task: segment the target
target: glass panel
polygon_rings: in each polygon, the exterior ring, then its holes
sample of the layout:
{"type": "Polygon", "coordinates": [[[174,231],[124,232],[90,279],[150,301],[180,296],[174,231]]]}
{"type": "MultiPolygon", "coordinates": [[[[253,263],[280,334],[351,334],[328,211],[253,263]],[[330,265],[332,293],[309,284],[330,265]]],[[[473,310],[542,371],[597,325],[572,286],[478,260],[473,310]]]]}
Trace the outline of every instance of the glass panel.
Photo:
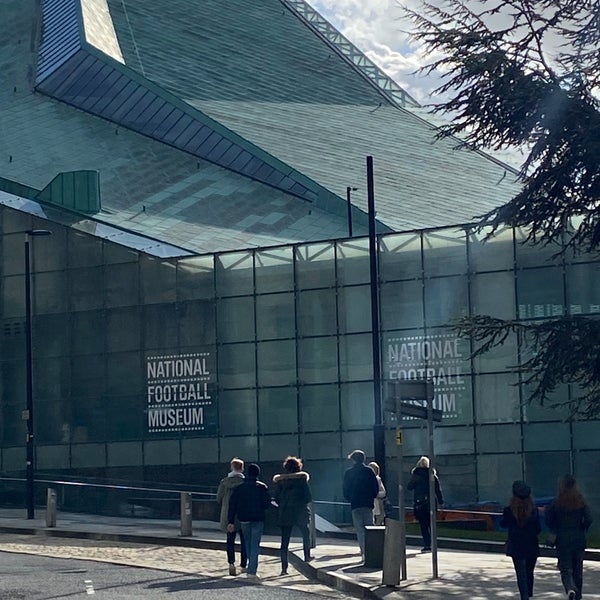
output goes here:
{"type": "Polygon", "coordinates": [[[370,283],[370,271],[369,238],[362,238],[337,243],[337,267],[338,285],[348,285],[366,283],[370,283]]]}
{"type": "Polygon", "coordinates": [[[372,326],[371,319],[371,293],[370,286],[361,286],[359,287],[352,287],[340,288],[338,291],[338,309],[339,329],[340,333],[349,333],[370,331],[372,326]]]}
{"type": "MultiPolygon", "coordinates": [[[[24,320],[25,316],[25,279],[23,275],[17,275],[3,278],[2,293],[2,298],[3,302],[2,309],[2,314],[4,319],[18,317],[24,320]]],[[[3,264],[7,264],[5,259],[3,264]]]]}
{"type": "Polygon", "coordinates": [[[525,451],[564,450],[569,450],[570,446],[570,427],[568,423],[546,423],[528,423],[523,425],[524,445],[525,451]]]}
{"type": "Polygon", "coordinates": [[[113,242],[104,242],[104,260],[105,264],[138,263],[139,253],[136,251],[113,242]]]}
{"type": "Polygon", "coordinates": [[[553,497],[556,493],[558,479],[565,474],[571,472],[570,454],[567,450],[563,452],[529,452],[524,454],[523,457],[527,482],[532,488],[533,494],[537,499],[553,497]]]}
{"type": "Polygon", "coordinates": [[[255,336],[254,309],[253,297],[243,297],[239,298],[228,298],[217,300],[218,336],[220,342],[241,341],[247,341],[254,340],[255,336]]]}
{"type": "MultiPolygon", "coordinates": [[[[257,430],[257,417],[256,394],[255,390],[237,390],[235,391],[220,391],[219,396],[220,430],[221,435],[228,435],[255,434],[257,430]]],[[[247,458],[242,454],[246,460],[247,458]]]]}
{"type": "Polygon", "coordinates": [[[288,385],[294,385],[296,382],[296,361],[295,340],[288,341],[277,341],[261,342],[257,345],[258,361],[257,368],[259,386],[288,385]]]}
{"type": "Polygon", "coordinates": [[[262,433],[293,433],[298,431],[298,417],[297,394],[296,388],[264,388],[259,391],[259,431],[262,433]]]}
{"type": "Polygon", "coordinates": [[[71,373],[69,357],[63,358],[49,358],[38,360],[34,360],[33,394],[36,401],[51,401],[60,403],[69,397],[70,389],[70,377],[71,373]]]}
{"type": "Polygon", "coordinates": [[[578,450],[584,449],[588,450],[592,449],[593,450],[598,447],[598,432],[600,429],[600,422],[597,420],[590,420],[592,421],[580,422],[576,422],[572,424],[573,432],[573,447],[578,450]]]}
{"type": "Polygon", "coordinates": [[[220,463],[229,463],[232,457],[239,456],[243,456],[246,463],[258,460],[258,438],[254,435],[248,435],[244,436],[239,436],[224,438],[220,439],[220,463]]]}
{"type": "Polygon", "coordinates": [[[333,458],[340,459],[340,439],[339,435],[333,435],[330,433],[308,433],[300,436],[301,453],[304,460],[308,459],[315,460],[333,458]]]}
{"type": "Polygon", "coordinates": [[[495,270],[512,269],[514,264],[513,251],[513,229],[506,229],[496,232],[493,238],[486,239],[489,230],[487,229],[479,233],[472,232],[469,236],[469,252],[470,266],[472,271],[488,271],[495,270]]]}
{"type": "Polygon", "coordinates": [[[261,295],[256,297],[257,331],[257,339],[291,338],[295,336],[295,318],[294,295],[291,293],[280,293],[278,294],[261,295]]]}
{"type": "Polygon", "coordinates": [[[380,299],[381,321],[381,326],[383,330],[387,330],[399,328],[411,328],[423,326],[423,282],[420,280],[413,280],[394,283],[386,283],[381,286],[380,299]]]}
{"type": "Polygon", "coordinates": [[[473,275],[471,279],[471,291],[472,313],[476,315],[488,315],[497,318],[510,320],[516,318],[515,309],[515,280],[513,272],[501,272],[490,274],[481,274],[473,275]]]}
{"type": "Polygon", "coordinates": [[[379,270],[379,276],[382,281],[386,281],[408,279],[413,279],[422,276],[421,251],[421,242],[420,233],[415,233],[387,235],[381,238],[380,243],[379,270]]]}
{"type": "MultiPolygon", "coordinates": [[[[127,396],[117,395],[107,398],[105,406],[105,410],[107,416],[106,429],[107,440],[114,440],[118,441],[129,440],[141,440],[144,435],[144,429],[147,423],[146,414],[146,406],[144,403],[144,395],[138,391],[132,396],[127,396]]],[[[132,384],[131,388],[133,391],[134,387],[132,384]]],[[[140,464],[136,462],[135,465],[140,464]]]]}
{"type": "MultiPolygon", "coordinates": [[[[472,454],[474,451],[474,439],[472,427],[434,427],[434,446],[436,455],[440,456],[472,454]]],[[[427,450],[423,449],[423,454],[428,454],[427,450]]]]}
{"type": "Polygon", "coordinates": [[[303,289],[322,287],[333,287],[335,284],[335,273],[334,246],[330,243],[325,244],[314,244],[297,247],[295,252],[296,266],[296,278],[298,288],[303,289]]]}
{"type": "Polygon", "coordinates": [[[161,349],[174,348],[178,346],[178,311],[174,304],[165,305],[159,304],[157,305],[142,306],[143,315],[142,324],[143,322],[144,342],[145,348],[150,349],[154,348],[161,349]]]}
{"type": "Polygon", "coordinates": [[[255,344],[227,344],[219,347],[218,364],[218,381],[220,387],[227,388],[254,387],[256,384],[256,369],[255,344]]]}
{"type": "Polygon", "coordinates": [[[103,311],[95,311],[89,312],[72,313],[70,320],[72,353],[76,355],[79,354],[98,354],[105,351],[105,320],[103,311]]]}
{"type": "Polygon", "coordinates": [[[320,338],[298,339],[298,379],[301,384],[312,383],[321,383],[337,381],[338,377],[337,352],[336,342],[338,338],[332,337],[327,338],[320,338]]]}
{"type": "Polygon", "coordinates": [[[128,309],[114,309],[108,312],[105,327],[106,327],[107,347],[108,351],[120,351],[135,350],[141,348],[141,334],[140,311],[138,307],[128,309]]]}
{"type": "MultiPolygon", "coordinates": [[[[67,314],[54,314],[52,315],[45,315],[36,317],[33,321],[32,331],[35,356],[64,356],[69,354],[69,322],[72,317],[67,314]]],[[[4,345],[8,341],[5,336],[4,345]]]]}
{"type": "Polygon", "coordinates": [[[291,247],[277,248],[264,250],[256,252],[256,289],[257,293],[262,293],[278,291],[286,291],[294,289],[294,276],[293,251],[291,247]]]}
{"type": "Polygon", "coordinates": [[[475,395],[476,419],[478,423],[515,422],[520,421],[519,400],[519,391],[515,384],[517,380],[516,375],[503,375],[483,375],[475,376],[475,395]]]}
{"type": "Polygon", "coordinates": [[[343,381],[352,381],[368,379],[372,379],[373,375],[373,359],[372,336],[369,334],[363,335],[348,335],[339,337],[340,369],[340,379],[343,381]]]}
{"type": "Polygon", "coordinates": [[[485,425],[477,427],[477,446],[478,452],[505,452],[509,450],[517,452],[521,452],[521,427],[517,424],[502,424],[500,425],[485,425]]]}
{"type": "MultiPolygon", "coordinates": [[[[106,356],[107,365],[106,384],[105,392],[109,396],[144,396],[145,372],[140,353],[136,352],[128,352],[126,353],[111,353],[106,356]]],[[[124,412],[128,412],[132,408],[125,405],[119,405],[124,412]]]]}
{"type": "Polygon", "coordinates": [[[178,304],[177,308],[180,344],[182,348],[188,346],[197,347],[198,345],[215,344],[215,318],[214,314],[215,304],[212,300],[197,300],[178,304]]]}
{"type": "Polygon", "coordinates": [[[375,422],[375,418],[373,394],[373,386],[372,382],[364,382],[366,383],[346,384],[342,384],[340,389],[341,395],[341,406],[342,426],[343,430],[372,428],[375,422]]]}
{"type": "Polygon", "coordinates": [[[485,503],[495,502],[503,505],[507,504],[511,494],[511,487],[514,480],[523,478],[523,468],[521,462],[521,455],[513,453],[504,454],[477,456],[478,493],[478,498],[480,502],[485,503]]]}
{"type": "Polygon", "coordinates": [[[151,303],[174,302],[176,299],[176,264],[169,261],[140,256],[140,274],[141,302],[148,304],[151,303]]]}
{"type": "Polygon", "coordinates": [[[69,258],[69,265],[71,268],[76,267],[86,267],[101,266],[103,262],[102,252],[103,248],[103,243],[93,236],[71,230],[67,234],[69,258]]]}
{"type": "Polygon", "coordinates": [[[59,270],[63,268],[66,263],[66,249],[67,247],[66,228],[55,225],[46,220],[34,219],[33,229],[39,229],[48,230],[53,233],[49,236],[30,236],[30,248],[32,272],[38,272],[59,270]]]}
{"type": "Polygon", "coordinates": [[[228,296],[235,295],[252,294],[254,290],[253,263],[253,256],[251,252],[241,252],[237,253],[220,254],[216,256],[216,287],[218,296],[228,296]]]}
{"type": "Polygon", "coordinates": [[[105,402],[103,398],[99,397],[85,397],[85,399],[77,399],[71,405],[72,443],[101,442],[106,439],[106,420],[107,416],[105,408],[105,402]]]}
{"type": "Polygon", "coordinates": [[[210,298],[214,298],[214,260],[212,255],[181,259],[177,263],[177,294],[179,300],[185,300],[210,298]]]}
{"type": "Polygon", "coordinates": [[[425,317],[426,321],[429,326],[446,325],[455,320],[468,314],[467,291],[467,277],[448,277],[425,280],[425,317]]]}
{"type": "Polygon", "coordinates": [[[600,313],[600,264],[596,263],[590,264],[578,264],[567,267],[567,290],[569,309],[570,314],[596,314],[600,313]]]}
{"type": "MultiPolygon", "coordinates": [[[[494,372],[511,370],[518,363],[517,348],[517,340],[516,335],[510,334],[503,345],[492,349],[482,355],[475,357],[473,363],[475,372],[494,372]]],[[[476,341],[474,347],[480,346],[476,341]]]]}
{"type": "Polygon", "coordinates": [[[326,290],[315,290],[298,292],[297,315],[298,336],[336,334],[336,317],[335,294],[333,290],[328,289],[326,290]]]}
{"type": "MultiPolygon", "coordinates": [[[[297,435],[288,434],[286,435],[272,435],[262,436],[259,438],[260,452],[260,461],[275,461],[278,465],[282,463],[286,456],[290,454],[300,456],[299,443],[297,435]],[[285,452],[281,451],[285,448],[285,452]]],[[[311,471],[311,483],[313,477],[311,471]]]]}
{"type": "Polygon", "coordinates": [[[559,385],[543,407],[538,402],[530,403],[527,400],[533,389],[529,386],[523,385],[523,400],[525,404],[522,408],[524,420],[529,422],[540,421],[567,421],[569,416],[569,412],[567,408],[553,408],[552,403],[562,403],[567,402],[569,395],[569,385],[559,385]]]}
{"type": "Polygon", "coordinates": [[[111,307],[139,305],[139,272],[137,262],[129,263],[111,265],[106,267],[104,285],[106,296],[106,307],[111,307]]]}
{"type": "Polygon", "coordinates": [[[545,246],[541,244],[532,244],[531,242],[525,243],[526,233],[523,229],[515,228],[516,250],[516,261],[519,268],[528,267],[546,266],[553,263],[556,264],[556,260],[551,258],[561,250],[561,245],[557,243],[553,243],[545,246]]]}
{"type": "Polygon", "coordinates": [[[64,311],[67,304],[67,284],[66,273],[63,271],[52,271],[54,272],[37,273],[33,274],[31,287],[32,293],[32,314],[38,314],[59,313],[64,311]]]}
{"type": "Polygon", "coordinates": [[[545,318],[564,315],[565,304],[563,292],[563,280],[561,268],[543,268],[517,271],[517,300],[520,319],[545,318]]]}
{"type": "Polygon", "coordinates": [[[73,269],[69,271],[70,295],[70,309],[74,311],[95,309],[102,308],[104,300],[104,295],[102,291],[104,284],[102,266],[93,268],[73,269]]]}
{"type": "Polygon", "coordinates": [[[339,429],[340,423],[338,389],[337,385],[321,385],[317,386],[303,386],[299,388],[300,400],[300,413],[301,417],[302,431],[308,432],[313,431],[334,431],[339,429]]]}
{"type": "Polygon", "coordinates": [[[423,239],[424,272],[426,277],[440,275],[461,274],[467,272],[466,237],[465,231],[448,229],[439,231],[424,232],[423,239]]]}

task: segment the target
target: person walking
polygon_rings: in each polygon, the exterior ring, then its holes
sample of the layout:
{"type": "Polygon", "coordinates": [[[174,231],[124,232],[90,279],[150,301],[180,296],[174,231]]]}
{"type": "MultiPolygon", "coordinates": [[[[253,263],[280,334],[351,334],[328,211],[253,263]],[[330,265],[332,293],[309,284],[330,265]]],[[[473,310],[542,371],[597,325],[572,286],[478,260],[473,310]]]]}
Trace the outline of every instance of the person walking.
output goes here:
{"type": "Polygon", "coordinates": [[[512,558],[521,600],[527,600],[533,595],[534,575],[534,570],[539,553],[538,536],[541,530],[540,520],[538,510],[535,506],[531,496],[531,488],[523,481],[514,481],[512,488],[512,495],[509,505],[504,508],[500,523],[501,527],[508,529],[508,537],[506,545],[506,555],[512,558]]]}
{"type": "Polygon", "coordinates": [[[374,500],[373,519],[373,525],[383,525],[385,520],[385,506],[386,490],[384,485],[380,476],[380,466],[375,462],[370,462],[368,466],[374,471],[378,483],[379,489],[377,496],[374,500]]]}
{"type": "Polygon", "coordinates": [[[288,563],[288,549],[293,526],[297,527],[302,535],[304,560],[308,562],[311,558],[310,554],[309,513],[308,505],[312,500],[311,492],[308,484],[310,477],[303,469],[303,464],[300,458],[292,456],[288,456],[283,463],[283,473],[274,476],[273,481],[275,486],[273,496],[278,508],[278,523],[281,529],[281,544],[280,548],[281,564],[281,575],[287,575],[288,563]]]}
{"type": "Polygon", "coordinates": [[[249,579],[257,580],[258,561],[260,550],[260,541],[264,530],[265,512],[270,505],[271,499],[266,484],[259,480],[260,470],[258,464],[252,463],[247,466],[246,476],[242,483],[233,489],[229,502],[227,531],[231,533],[235,531],[235,523],[238,518],[245,541],[248,561],[247,574],[249,579]]]}
{"type": "Polygon", "coordinates": [[[216,501],[221,505],[220,516],[220,526],[222,530],[226,532],[226,550],[229,569],[229,575],[236,576],[235,555],[235,545],[236,535],[239,534],[240,542],[240,552],[241,556],[240,565],[242,573],[246,571],[247,561],[247,555],[245,541],[239,520],[234,523],[234,531],[228,532],[228,517],[229,505],[231,494],[234,488],[243,483],[244,477],[244,461],[238,458],[233,458],[230,462],[230,471],[227,476],[222,479],[219,484],[216,495],[216,501]]]}
{"type": "MultiPolygon", "coordinates": [[[[422,552],[426,552],[431,551],[431,532],[430,509],[429,486],[430,462],[429,458],[421,455],[411,473],[411,477],[407,485],[407,490],[414,490],[414,495],[413,508],[415,517],[419,523],[423,540],[423,545],[422,552]]],[[[444,501],[438,476],[434,469],[433,473],[434,481],[434,491],[438,506],[443,506],[444,501]]]]}
{"type": "Polygon", "coordinates": [[[365,453],[361,450],[355,450],[347,456],[353,463],[352,467],[346,470],[343,481],[343,494],[346,500],[350,503],[351,507],[353,524],[355,528],[362,559],[364,562],[365,554],[365,526],[373,524],[373,517],[374,500],[380,489],[375,474],[372,469],[365,464],[365,453]]]}
{"type": "Polygon", "coordinates": [[[563,586],[569,600],[578,600],[582,599],[583,579],[583,559],[586,546],[586,533],[592,522],[590,511],[573,475],[567,474],[559,480],[557,495],[547,507],[545,511],[546,523],[549,529],[556,534],[556,546],[558,558],[558,565],[563,586]]]}

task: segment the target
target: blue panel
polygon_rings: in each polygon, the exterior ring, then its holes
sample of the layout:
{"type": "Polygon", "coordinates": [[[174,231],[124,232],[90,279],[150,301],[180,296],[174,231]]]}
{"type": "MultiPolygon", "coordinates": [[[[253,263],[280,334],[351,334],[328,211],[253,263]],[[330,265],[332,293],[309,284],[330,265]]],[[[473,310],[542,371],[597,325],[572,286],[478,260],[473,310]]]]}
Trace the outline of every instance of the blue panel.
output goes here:
{"type": "Polygon", "coordinates": [[[190,143],[194,145],[196,144],[193,141],[194,137],[203,129],[208,129],[201,122],[194,121],[187,128],[180,136],[172,142],[179,147],[184,148],[190,143]]]}
{"type": "MultiPolygon", "coordinates": [[[[78,103],[79,108],[86,110],[96,102],[99,97],[103,96],[107,81],[109,80],[110,76],[114,71],[112,67],[105,65],[95,73],[93,79],[89,79],[88,83],[85,87],[85,94],[81,93],[81,98],[78,103]]],[[[92,74],[90,71],[90,77],[92,74]]],[[[79,83],[82,84],[81,80],[79,83]]]]}
{"type": "Polygon", "coordinates": [[[230,167],[245,151],[239,146],[233,143],[230,148],[226,151],[220,159],[221,164],[226,165],[224,166],[230,167]]]}
{"type": "Polygon", "coordinates": [[[69,74],[62,82],[61,84],[54,89],[54,94],[60,98],[62,98],[64,91],[67,90],[96,62],[95,58],[81,53],[83,59],[75,65],[68,64],[63,70],[69,74]]]}
{"type": "Polygon", "coordinates": [[[267,164],[263,162],[262,166],[255,172],[254,177],[262,181],[264,181],[273,174],[274,168],[267,164]]]}
{"type": "Polygon", "coordinates": [[[122,118],[121,121],[124,126],[130,126],[134,128],[137,126],[138,121],[145,110],[156,100],[156,96],[153,92],[147,91],[140,101],[133,106],[122,118]]]}
{"type": "Polygon", "coordinates": [[[150,135],[161,140],[163,134],[170,128],[169,121],[175,111],[176,111],[180,118],[182,113],[179,109],[175,109],[173,105],[168,102],[152,119],[153,128],[151,130],[147,130],[150,135]]]}
{"type": "Polygon", "coordinates": [[[105,95],[92,105],[90,109],[93,113],[104,115],[106,108],[115,97],[118,94],[131,82],[128,76],[120,74],[119,77],[105,93],[105,95]]]}
{"type": "Polygon", "coordinates": [[[201,156],[207,157],[210,153],[223,138],[221,135],[213,131],[204,142],[197,148],[196,153],[201,156]]]}
{"type": "Polygon", "coordinates": [[[133,108],[140,102],[145,95],[149,93],[147,89],[141,86],[138,86],[134,93],[125,100],[118,109],[114,111],[113,118],[118,121],[122,118],[133,108]]]}
{"type": "Polygon", "coordinates": [[[253,158],[252,154],[245,150],[244,150],[233,160],[232,160],[229,166],[231,168],[238,171],[243,171],[243,170],[253,158]]]}
{"type": "Polygon", "coordinates": [[[210,152],[207,158],[212,161],[221,163],[220,159],[227,150],[233,146],[232,142],[224,138],[222,138],[219,142],[210,152]]]}
{"type": "Polygon", "coordinates": [[[150,114],[148,111],[149,119],[140,125],[140,129],[144,134],[151,135],[153,131],[157,128],[173,109],[172,105],[164,100],[160,99],[161,103],[159,109],[150,114]]]}
{"type": "Polygon", "coordinates": [[[193,118],[187,114],[181,113],[182,117],[174,124],[169,132],[165,134],[163,138],[166,143],[172,144],[178,138],[183,137],[183,133],[190,128],[190,126],[193,122],[193,118]]]}
{"type": "Polygon", "coordinates": [[[85,65],[87,56],[84,52],[80,51],[64,65],[62,69],[56,71],[49,77],[44,80],[40,85],[41,88],[53,94],[58,95],[58,91],[64,87],[68,87],[72,81],[78,77],[79,73],[79,69],[81,65],[85,65]]]}
{"type": "Polygon", "coordinates": [[[80,76],[73,80],[70,85],[62,90],[60,94],[61,98],[70,101],[86,98],[89,94],[89,89],[97,87],[97,83],[94,82],[96,78],[100,78],[104,79],[106,76],[106,71],[103,75],[102,71],[104,66],[102,62],[96,60],[86,67],[85,71],[80,71],[80,76]]]}
{"type": "MultiPolygon", "coordinates": [[[[114,116],[116,111],[121,107],[123,103],[137,91],[140,86],[137,82],[129,81],[126,85],[115,94],[112,94],[112,99],[102,110],[102,114],[114,121],[117,121],[114,116]]],[[[113,88],[115,92],[120,85],[113,88]]]]}
{"type": "Polygon", "coordinates": [[[263,161],[253,156],[251,160],[247,164],[247,165],[240,170],[242,173],[252,177],[256,172],[264,164],[263,161]]]}
{"type": "Polygon", "coordinates": [[[213,132],[211,128],[207,126],[203,126],[200,130],[188,144],[186,144],[185,149],[191,152],[196,152],[199,147],[206,141],[213,132]]]}
{"type": "MultiPolygon", "coordinates": [[[[175,108],[153,133],[153,136],[157,137],[162,140],[166,142],[166,137],[178,124],[184,117],[184,113],[179,109],[175,108]]],[[[177,131],[181,131],[180,127],[177,131]]]]}

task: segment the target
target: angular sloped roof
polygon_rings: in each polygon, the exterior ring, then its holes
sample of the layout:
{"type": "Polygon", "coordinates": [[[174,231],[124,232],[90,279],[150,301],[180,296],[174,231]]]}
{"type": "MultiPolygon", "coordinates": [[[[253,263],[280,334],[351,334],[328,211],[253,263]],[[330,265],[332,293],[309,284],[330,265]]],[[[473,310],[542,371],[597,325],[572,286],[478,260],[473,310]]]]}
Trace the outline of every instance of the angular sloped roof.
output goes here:
{"type": "Polygon", "coordinates": [[[399,230],[462,223],[508,200],[515,192],[514,173],[497,161],[465,148],[457,150],[456,139],[435,140],[435,127],[422,119],[413,102],[302,0],[119,0],[43,0],[43,15],[35,12],[35,0],[8,0],[1,29],[13,32],[17,26],[25,39],[37,17],[42,32],[37,63],[36,89],[82,110],[66,107],[23,89],[28,71],[30,82],[37,41],[19,48],[9,42],[0,43],[0,77],[2,105],[11,121],[1,146],[26,150],[29,162],[14,161],[0,174],[41,189],[59,170],[100,169],[104,209],[100,219],[194,249],[213,250],[342,236],[346,235],[346,186],[359,186],[352,196],[357,234],[366,227],[366,155],[374,156],[377,217],[383,230],[399,230]],[[48,150],[38,142],[55,137],[55,145],[48,150]],[[21,97],[7,93],[15,84],[21,97]]]}

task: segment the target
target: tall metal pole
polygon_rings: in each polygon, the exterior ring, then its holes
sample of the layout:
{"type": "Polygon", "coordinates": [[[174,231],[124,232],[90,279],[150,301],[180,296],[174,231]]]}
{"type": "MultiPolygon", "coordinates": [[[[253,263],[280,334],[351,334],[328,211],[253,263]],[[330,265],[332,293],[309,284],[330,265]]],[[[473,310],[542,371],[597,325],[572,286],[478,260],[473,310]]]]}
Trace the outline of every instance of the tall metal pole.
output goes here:
{"type": "Polygon", "coordinates": [[[430,528],[431,533],[432,555],[432,572],[434,580],[438,578],[437,534],[437,498],[435,492],[434,448],[433,408],[433,387],[431,382],[431,386],[428,390],[427,407],[428,440],[429,444],[428,452],[430,461],[429,470],[430,528]]]}
{"type": "Polygon", "coordinates": [[[352,215],[351,192],[357,189],[349,186],[346,188],[347,210],[348,232],[348,237],[353,237],[352,219],[352,215]]]}
{"type": "Polygon", "coordinates": [[[35,515],[34,488],[34,448],[33,435],[34,431],[33,410],[33,387],[32,364],[32,336],[31,313],[31,290],[30,257],[30,246],[29,233],[25,233],[25,294],[26,316],[26,420],[27,425],[26,442],[26,497],[27,519],[34,519],[35,515]]]}
{"type": "Polygon", "coordinates": [[[369,227],[370,286],[371,296],[372,338],[374,405],[375,418],[374,429],[374,452],[375,460],[380,466],[382,478],[385,482],[385,435],[382,409],[381,376],[380,332],[379,317],[378,268],[377,243],[376,234],[373,156],[367,156],[368,211],[369,227]]]}
{"type": "Polygon", "coordinates": [[[32,345],[31,288],[30,237],[47,236],[52,234],[50,230],[37,229],[25,232],[24,248],[25,276],[25,301],[26,321],[25,325],[26,343],[26,410],[24,416],[26,420],[26,497],[27,519],[35,519],[35,499],[34,480],[35,476],[34,447],[34,418],[33,395],[33,370],[32,345]]]}

